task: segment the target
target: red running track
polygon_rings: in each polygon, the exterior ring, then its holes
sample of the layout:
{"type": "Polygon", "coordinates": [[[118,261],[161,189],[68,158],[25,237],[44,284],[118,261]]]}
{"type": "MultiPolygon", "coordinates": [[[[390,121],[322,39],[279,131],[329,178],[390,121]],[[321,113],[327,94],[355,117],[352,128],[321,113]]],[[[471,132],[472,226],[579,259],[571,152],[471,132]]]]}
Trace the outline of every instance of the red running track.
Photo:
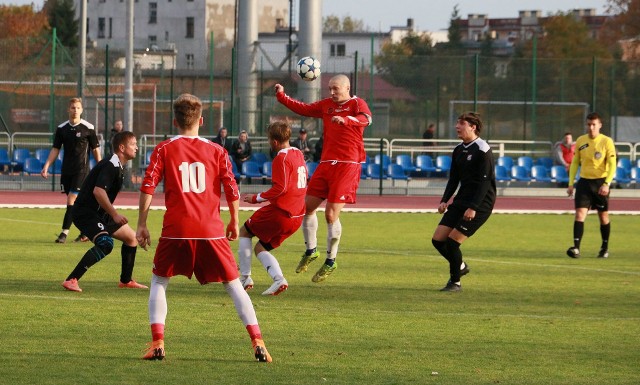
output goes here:
{"type": "MultiPolygon", "coordinates": [[[[409,211],[413,210],[420,211],[428,210],[435,211],[439,203],[440,196],[393,196],[359,195],[356,204],[346,206],[346,210],[362,210],[409,211]]],[[[573,211],[573,200],[566,197],[498,197],[495,208],[496,212],[507,212],[514,211],[533,212],[556,211],[573,211]]],[[[6,191],[0,191],[0,207],[29,206],[54,206],[65,207],[65,196],[58,192],[30,191],[6,191]]],[[[630,212],[640,213],[640,198],[630,198],[612,197],[610,201],[610,212],[630,212]]],[[[116,200],[116,206],[138,206],[138,192],[121,192],[116,200]]],[[[152,206],[164,206],[164,194],[155,194],[152,202],[152,206]]],[[[241,208],[257,207],[252,205],[241,202],[241,208]]],[[[223,198],[222,207],[227,206],[223,198]]]]}

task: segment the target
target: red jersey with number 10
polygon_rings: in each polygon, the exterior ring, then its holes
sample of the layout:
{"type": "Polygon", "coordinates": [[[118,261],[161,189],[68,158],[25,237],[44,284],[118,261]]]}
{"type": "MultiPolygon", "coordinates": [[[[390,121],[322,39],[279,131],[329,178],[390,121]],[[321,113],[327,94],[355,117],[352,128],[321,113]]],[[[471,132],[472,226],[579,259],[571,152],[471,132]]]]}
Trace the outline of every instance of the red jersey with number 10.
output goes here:
{"type": "Polygon", "coordinates": [[[157,145],[152,153],[140,191],[151,195],[163,179],[164,181],[165,201],[166,211],[163,222],[162,237],[167,238],[192,239],[212,239],[225,237],[225,225],[220,216],[221,189],[223,188],[228,203],[239,199],[239,193],[228,154],[222,147],[206,139],[199,137],[176,136],[157,145]]]}
{"type": "Polygon", "coordinates": [[[267,191],[260,193],[260,197],[269,201],[273,205],[286,212],[292,217],[304,215],[305,209],[305,196],[307,189],[307,170],[303,153],[298,149],[293,147],[289,147],[279,151],[274,159],[272,163],[272,187],[267,191]]]}
{"type": "Polygon", "coordinates": [[[321,161],[364,162],[366,158],[363,136],[365,127],[371,124],[371,113],[368,106],[364,100],[354,96],[342,103],[337,103],[328,98],[309,104],[304,103],[291,98],[282,91],[276,95],[279,102],[297,114],[310,117],[322,118],[323,122],[324,138],[321,161]],[[344,117],[344,124],[339,124],[332,121],[335,116],[344,117]]]}

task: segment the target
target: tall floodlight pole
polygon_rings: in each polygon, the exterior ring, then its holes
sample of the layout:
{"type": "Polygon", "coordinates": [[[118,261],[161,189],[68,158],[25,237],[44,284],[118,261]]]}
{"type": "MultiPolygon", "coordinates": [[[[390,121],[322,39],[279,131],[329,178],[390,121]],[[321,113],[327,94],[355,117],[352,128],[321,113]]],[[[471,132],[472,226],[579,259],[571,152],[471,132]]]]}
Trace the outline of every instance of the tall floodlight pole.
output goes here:
{"type": "Polygon", "coordinates": [[[126,19],[127,41],[125,60],[125,79],[124,102],[124,118],[123,120],[124,130],[128,131],[132,131],[133,109],[133,69],[135,65],[133,61],[134,29],[134,0],[127,0],[126,19]]]}
{"type": "Polygon", "coordinates": [[[80,28],[79,67],[79,78],[77,84],[77,96],[81,98],[83,97],[83,91],[85,83],[86,73],[86,64],[87,22],[87,0],[81,0],[80,3],[81,11],[80,22],[81,26],[80,28]]]}

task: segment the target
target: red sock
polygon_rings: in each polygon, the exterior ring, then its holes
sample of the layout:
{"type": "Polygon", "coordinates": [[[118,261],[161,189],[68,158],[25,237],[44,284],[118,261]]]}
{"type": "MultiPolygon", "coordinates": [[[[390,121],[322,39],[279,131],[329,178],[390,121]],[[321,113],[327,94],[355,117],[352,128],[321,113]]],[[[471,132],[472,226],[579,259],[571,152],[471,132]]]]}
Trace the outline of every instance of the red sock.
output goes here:
{"type": "Polygon", "coordinates": [[[257,339],[262,339],[262,337],[260,329],[258,324],[254,324],[256,325],[247,325],[246,328],[252,340],[257,339]]]}
{"type": "Polygon", "coordinates": [[[164,326],[166,325],[159,323],[158,323],[151,324],[152,339],[153,341],[162,340],[164,339],[164,326]]]}

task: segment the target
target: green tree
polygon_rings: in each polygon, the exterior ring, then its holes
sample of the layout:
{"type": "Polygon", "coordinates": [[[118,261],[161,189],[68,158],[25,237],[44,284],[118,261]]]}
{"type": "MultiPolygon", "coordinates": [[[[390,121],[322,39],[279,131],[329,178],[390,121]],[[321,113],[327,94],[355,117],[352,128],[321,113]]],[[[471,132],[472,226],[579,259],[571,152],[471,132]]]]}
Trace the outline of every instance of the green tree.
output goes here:
{"type": "Polygon", "coordinates": [[[323,18],[323,32],[335,33],[342,32],[366,32],[367,30],[364,25],[364,22],[360,19],[354,19],[349,16],[345,16],[342,20],[336,15],[330,15],[323,18]]]}
{"type": "Polygon", "coordinates": [[[79,21],[75,17],[75,9],[73,0],[47,0],[44,7],[49,17],[49,23],[52,28],[56,28],[56,34],[62,45],[71,48],[76,48],[79,44],[79,21]]]}
{"type": "Polygon", "coordinates": [[[433,80],[429,75],[427,57],[432,56],[434,52],[431,36],[428,34],[417,34],[410,31],[399,43],[388,43],[383,46],[381,50],[381,54],[375,58],[376,65],[380,73],[389,81],[395,85],[407,88],[414,94],[423,94],[428,87],[427,85],[433,80]]]}
{"type": "Polygon", "coordinates": [[[456,55],[464,53],[464,47],[462,41],[462,36],[460,24],[461,18],[459,11],[458,4],[456,4],[452,12],[447,34],[448,38],[448,42],[441,45],[440,51],[445,54],[450,55],[456,55]]]}
{"type": "Polygon", "coordinates": [[[621,43],[625,59],[635,60],[640,59],[640,23],[640,0],[608,0],[608,12],[614,16],[603,26],[602,39],[605,44],[610,47],[618,47],[621,43]]]}

